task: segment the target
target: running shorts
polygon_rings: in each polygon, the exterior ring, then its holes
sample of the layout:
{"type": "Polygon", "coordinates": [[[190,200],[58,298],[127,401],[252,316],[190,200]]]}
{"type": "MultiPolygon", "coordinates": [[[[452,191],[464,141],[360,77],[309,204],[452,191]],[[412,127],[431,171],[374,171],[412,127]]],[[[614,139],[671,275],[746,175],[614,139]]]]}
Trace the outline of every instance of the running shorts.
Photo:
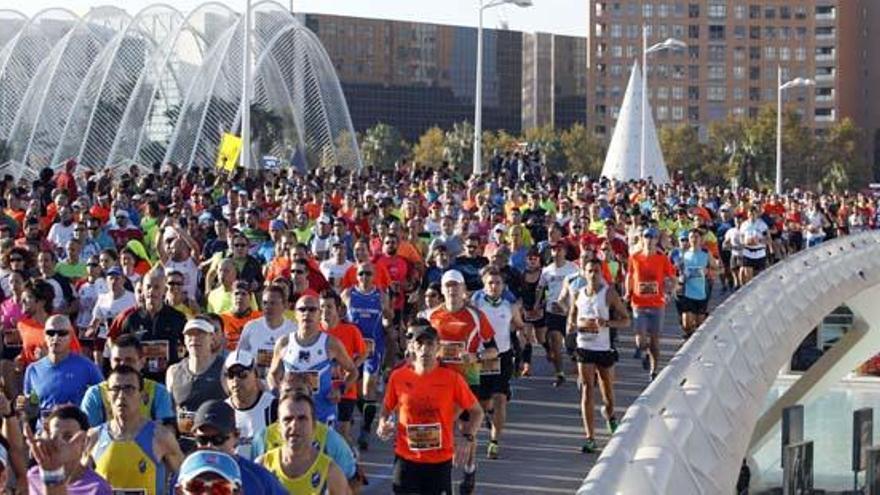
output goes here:
{"type": "Polygon", "coordinates": [[[766,267],[767,259],[766,257],[756,258],[743,257],[743,266],[748,268],[752,268],[756,273],[762,270],[766,267]]]}
{"type": "Polygon", "coordinates": [[[652,335],[658,335],[663,325],[665,311],[664,308],[634,308],[633,315],[634,313],[634,330],[641,333],[648,333],[652,335]]]}
{"type": "Polygon", "coordinates": [[[566,325],[567,321],[565,315],[559,315],[554,313],[546,312],[545,317],[547,332],[559,332],[565,335],[566,325]]]}
{"type": "Polygon", "coordinates": [[[613,366],[618,359],[617,352],[613,350],[601,351],[597,351],[578,348],[576,349],[575,358],[578,363],[591,364],[601,368],[609,368],[613,366]]]}
{"type": "Polygon", "coordinates": [[[708,314],[708,299],[702,300],[694,299],[682,296],[679,300],[682,312],[693,313],[693,314],[704,315],[708,314]]]}
{"type": "Polygon", "coordinates": [[[337,417],[339,422],[344,423],[351,421],[353,419],[353,415],[357,400],[353,399],[341,399],[337,407],[337,417]]]}
{"type": "Polygon", "coordinates": [[[511,350],[499,354],[500,362],[500,374],[490,375],[481,375],[480,380],[480,392],[477,397],[482,401],[491,399],[494,394],[504,394],[509,398],[511,394],[510,391],[510,381],[513,375],[513,351],[511,350]]]}
{"type": "Polygon", "coordinates": [[[392,476],[393,494],[398,495],[452,495],[452,460],[440,463],[419,463],[406,460],[400,457],[395,457],[392,476]]]}

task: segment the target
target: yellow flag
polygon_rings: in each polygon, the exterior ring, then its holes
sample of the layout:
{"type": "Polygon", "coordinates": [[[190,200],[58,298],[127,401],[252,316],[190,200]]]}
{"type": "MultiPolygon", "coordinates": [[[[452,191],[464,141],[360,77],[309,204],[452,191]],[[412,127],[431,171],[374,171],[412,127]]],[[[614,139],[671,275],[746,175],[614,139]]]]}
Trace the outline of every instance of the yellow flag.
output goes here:
{"type": "Polygon", "coordinates": [[[242,147],[242,139],[234,134],[223,133],[218,149],[218,153],[216,167],[228,171],[234,170],[242,147]]]}

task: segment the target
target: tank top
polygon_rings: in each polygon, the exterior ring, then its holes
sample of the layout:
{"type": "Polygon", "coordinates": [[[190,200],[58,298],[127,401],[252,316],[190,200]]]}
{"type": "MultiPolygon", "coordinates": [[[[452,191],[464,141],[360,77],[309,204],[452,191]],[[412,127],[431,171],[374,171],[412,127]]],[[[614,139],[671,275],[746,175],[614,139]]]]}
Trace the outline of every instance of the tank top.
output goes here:
{"type": "Polygon", "coordinates": [[[524,309],[532,309],[537,301],[537,290],[540,283],[540,276],[533,282],[527,282],[524,273],[522,281],[522,291],[521,296],[524,309]]]}
{"type": "MultiPolygon", "coordinates": [[[[225,400],[227,396],[222,387],[221,378],[224,357],[220,354],[203,374],[195,375],[189,371],[186,359],[167,369],[173,375],[173,387],[169,391],[176,406],[177,423],[180,433],[185,437],[189,437],[196,411],[201,404],[209,400],[225,400]]],[[[185,451],[192,446],[182,442],[185,451]]]]}
{"type": "Polygon", "coordinates": [[[336,412],[336,405],[328,398],[332,385],[332,370],[335,360],[329,357],[327,342],[328,342],[328,334],[321,332],[312,344],[306,346],[301,344],[296,337],[296,334],[291,334],[287,346],[282,357],[282,362],[286,373],[306,375],[312,389],[312,397],[314,398],[319,421],[327,422],[335,420],[336,412]]]}
{"type": "Polygon", "coordinates": [[[331,460],[328,456],[322,453],[318,453],[314,462],[305,473],[295,478],[288,477],[283,471],[281,464],[281,448],[276,448],[265,453],[262,460],[263,466],[277,477],[288,493],[300,495],[325,495],[327,491],[327,481],[331,460]]]}
{"type": "Polygon", "coordinates": [[[354,287],[350,291],[350,300],[347,314],[349,320],[359,328],[364,339],[372,339],[375,343],[384,344],[384,335],[382,327],[382,294],[378,289],[374,288],[372,292],[364,294],[354,287]]]}
{"type": "MultiPolygon", "coordinates": [[[[585,287],[578,290],[576,299],[577,317],[579,321],[585,318],[598,318],[608,321],[610,312],[607,302],[607,286],[602,286],[595,295],[588,295],[585,287]]],[[[598,333],[577,331],[577,348],[593,351],[609,351],[611,347],[609,330],[607,326],[603,326],[598,329],[598,333]]]]}
{"type": "Polygon", "coordinates": [[[502,296],[495,302],[482,290],[475,292],[472,297],[472,301],[478,309],[484,313],[489,321],[495,333],[494,338],[499,353],[507,352],[511,347],[511,321],[513,314],[511,303],[502,296]]]}
{"type": "Polygon", "coordinates": [[[274,411],[277,409],[276,398],[271,392],[263,391],[254,405],[247,409],[235,409],[231,399],[226,399],[226,403],[233,407],[235,414],[236,423],[239,433],[239,441],[236,450],[237,454],[249,460],[253,460],[256,457],[253,452],[253,445],[254,437],[259,433],[263,431],[274,422],[276,416],[274,411]]]}
{"type": "Polygon", "coordinates": [[[98,438],[91,454],[95,464],[95,472],[108,481],[113,490],[130,494],[159,495],[164,493],[163,486],[165,479],[165,468],[153,451],[156,423],[148,420],[132,440],[117,440],[112,437],[108,423],[104,423],[99,426],[98,438]]]}

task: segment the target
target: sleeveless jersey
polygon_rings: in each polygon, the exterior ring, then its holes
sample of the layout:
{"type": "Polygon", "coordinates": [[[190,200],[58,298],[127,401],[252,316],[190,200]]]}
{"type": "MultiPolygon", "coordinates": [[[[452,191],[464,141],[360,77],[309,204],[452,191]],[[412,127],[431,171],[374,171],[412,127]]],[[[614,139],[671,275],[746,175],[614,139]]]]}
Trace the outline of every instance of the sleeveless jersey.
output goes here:
{"type": "Polygon", "coordinates": [[[253,460],[256,457],[253,452],[253,445],[254,437],[265,429],[275,421],[277,406],[276,398],[271,392],[263,391],[255,404],[248,409],[243,410],[234,408],[231,399],[226,399],[226,403],[233,407],[235,414],[236,423],[239,433],[239,441],[236,450],[237,454],[249,460],[253,460]]]}
{"type": "Polygon", "coordinates": [[[329,395],[332,385],[332,370],[335,360],[329,357],[328,348],[328,334],[321,332],[313,343],[307,346],[301,345],[298,341],[295,334],[290,335],[287,347],[282,357],[285,373],[298,374],[304,374],[311,386],[319,421],[327,422],[335,420],[336,414],[336,404],[329,399],[329,395]]]}
{"type": "Polygon", "coordinates": [[[372,292],[365,294],[353,287],[350,291],[350,300],[347,314],[348,320],[357,326],[360,330],[364,339],[372,339],[377,346],[381,345],[384,346],[384,335],[382,327],[382,294],[378,289],[374,288],[372,292]]]}
{"type": "Polygon", "coordinates": [[[123,492],[128,494],[159,495],[164,493],[163,484],[165,480],[165,468],[153,451],[153,443],[157,423],[150,421],[145,423],[133,440],[116,440],[111,437],[108,423],[104,423],[99,426],[99,436],[91,454],[95,464],[95,472],[109,482],[115,492],[123,492]]]}
{"type": "Polygon", "coordinates": [[[485,314],[495,332],[494,339],[499,353],[507,352],[511,347],[511,321],[513,314],[513,309],[511,303],[502,296],[496,301],[492,301],[484,291],[481,290],[474,293],[472,300],[475,306],[485,314]]]}
{"type": "Polygon", "coordinates": [[[331,460],[328,456],[322,453],[318,453],[314,462],[304,474],[295,478],[289,478],[283,471],[281,464],[281,448],[276,448],[265,453],[262,459],[262,465],[275,476],[289,493],[300,495],[325,495],[327,491],[327,481],[331,460]]]}
{"type": "MultiPolygon", "coordinates": [[[[607,286],[602,286],[595,295],[588,295],[585,287],[578,290],[575,302],[577,310],[578,326],[582,326],[581,321],[588,318],[598,318],[608,321],[610,312],[607,302],[607,286]]],[[[609,328],[606,326],[598,327],[598,332],[594,333],[588,332],[578,331],[576,336],[578,348],[592,351],[609,351],[611,347],[609,328]]]]}

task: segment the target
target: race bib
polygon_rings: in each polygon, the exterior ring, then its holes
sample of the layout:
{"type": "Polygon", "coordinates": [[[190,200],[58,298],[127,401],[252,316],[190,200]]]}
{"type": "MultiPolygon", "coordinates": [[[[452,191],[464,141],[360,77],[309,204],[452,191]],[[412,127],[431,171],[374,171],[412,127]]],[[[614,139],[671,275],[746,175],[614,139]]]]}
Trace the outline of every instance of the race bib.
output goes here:
{"type": "Polygon", "coordinates": [[[4,330],[3,334],[4,346],[11,348],[21,348],[22,346],[21,336],[15,328],[11,329],[4,330]]]}
{"type": "Polygon", "coordinates": [[[195,412],[188,411],[179,409],[177,415],[177,424],[179,432],[182,434],[188,435],[192,432],[194,421],[195,416],[195,412]]]}
{"type": "Polygon", "coordinates": [[[128,489],[112,489],[111,491],[112,495],[145,495],[147,494],[146,490],[140,489],[132,489],[126,488],[128,489]]]}
{"type": "Polygon", "coordinates": [[[259,349],[257,352],[256,362],[258,367],[263,368],[270,368],[273,356],[273,350],[265,349],[259,349]]]}
{"type": "Polygon", "coordinates": [[[406,435],[409,449],[412,451],[422,451],[437,450],[441,448],[442,438],[440,422],[430,424],[412,424],[406,426],[406,435]]]}
{"type": "Polygon", "coordinates": [[[105,320],[98,325],[97,332],[97,338],[104,340],[108,339],[109,335],[109,326],[105,320]]]}
{"type": "Polygon", "coordinates": [[[142,341],[144,359],[146,364],[146,371],[150,373],[160,373],[165,371],[168,365],[170,357],[169,344],[167,341],[142,341]]]}
{"type": "Polygon", "coordinates": [[[583,317],[578,319],[578,328],[577,328],[579,332],[595,334],[599,332],[599,324],[598,319],[590,317],[583,317]]]}
{"type": "Polygon", "coordinates": [[[440,352],[439,359],[443,362],[457,364],[463,363],[463,358],[465,351],[465,343],[461,341],[456,341],[440,340],[440,352]]]}
{"type": "Polygon", "coordinates": [[[363,338],[364,341],[366,349],[366,354],[368,357],[372,357],[374,355],[375,351],[375,342],[373,339],[363,338]]]}
{"type": "Polygon", "coordinates": [[[480,374],[484,376],[499,375],[501,374],[501,361],[500,357],[497,357],[493,359],[485,359],[481,360],[481,369],[480,374]]]}
{"type": "Polygon", "coordinates": [[[657,282],[653,281],[651,282],[639,282],[637,285],[637,293],[640,295],[655,295],[659,294],[659,287],[657,282]]]}
{"type": "Polygon", "coordinates": [[[289,377],[295,381],[301,381],[309,387],[313,394],[316,394],[320,388],[320,379],[318,371],[291,371],[287,373],[289,377]]]}

